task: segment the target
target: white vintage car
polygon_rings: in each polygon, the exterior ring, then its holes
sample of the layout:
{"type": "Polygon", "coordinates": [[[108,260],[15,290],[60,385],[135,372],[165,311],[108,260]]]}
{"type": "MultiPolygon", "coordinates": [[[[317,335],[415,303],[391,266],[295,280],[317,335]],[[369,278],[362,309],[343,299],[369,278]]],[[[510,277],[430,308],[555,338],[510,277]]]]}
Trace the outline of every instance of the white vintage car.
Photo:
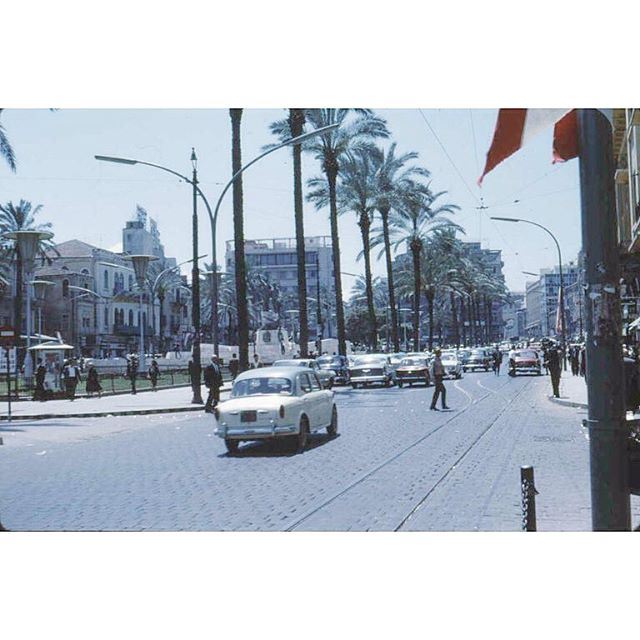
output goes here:
{"type": "Polygon", "coordinates": [[[279,367],[249,370],[239,375],[234,381],[230,399],[219,404],[214,411],[217,424],[214,433],[224,439],[229,454],[237,452],[240,441],[285,438],[294,450],[301,451],[306,447],[310,433],[325,429],[330,436],[337,434],[338,420],[333,391],[323,389],[315,372],[309,368],[279,367]]]}

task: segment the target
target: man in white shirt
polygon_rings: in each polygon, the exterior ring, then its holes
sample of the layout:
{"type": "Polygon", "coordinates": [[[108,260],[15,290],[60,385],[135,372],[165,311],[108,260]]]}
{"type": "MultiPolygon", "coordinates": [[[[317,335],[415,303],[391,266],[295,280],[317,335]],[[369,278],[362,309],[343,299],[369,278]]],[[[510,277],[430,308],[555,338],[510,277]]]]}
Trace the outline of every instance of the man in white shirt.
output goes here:
{"type": "Polygon", "coordinates": [[[441,349],[435,349],[435,357],[433,363],[433,375],[435,383],[435,387],[430,409],[433,410],[438,411],[436,406],[438,398],[441,395],[442,410],[450,409],[446,404],[446,389],[443,383],[443,379],[445,374],[445,369],[441,359],[441,349]]]}

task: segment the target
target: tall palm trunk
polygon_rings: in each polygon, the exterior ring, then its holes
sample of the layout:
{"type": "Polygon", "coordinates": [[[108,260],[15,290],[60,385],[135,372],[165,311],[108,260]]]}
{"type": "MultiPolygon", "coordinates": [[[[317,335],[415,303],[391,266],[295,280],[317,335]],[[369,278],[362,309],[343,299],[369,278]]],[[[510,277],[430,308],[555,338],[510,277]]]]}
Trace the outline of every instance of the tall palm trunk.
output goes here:
{"type": "Polygon", "coordinates": [[[365,267],[365,280],[370,332],[370,345],[372,350],[377,351],[378,344],[377,325],[373,295],[370,249],[370,227],[371,221],[367,213],[360,215],[358,223],[360,228],[363,248],[365,267]]]}
{"type": "MultiPolygon", "coordinates": [[[[244,244],[243,197],[242,177],[241,174],[233,183],[234,250],[235,266],[235,279],[237,298],[238,345],[239,365],[241,371],[248,369],[249,363],[249,324],[247,298],[246,271],[244,244]]],[[[232,176],[242,168],[241,149],[241,129],[242,109],[230,109],[230,114],[232,126],[232,176]]]]}
{"type": "Polygon", "coordinates": [[[463,346],[467,346],[467,335],[465,321],[466,323],[465,310],[464,295],[460,295],[460,315],[461,321],[462,343],[463,346]]]}
{"type": "MultiPolygon", "coordinates": [[[[299,325],[300,326],[299,337],[300,356],[305,359],[308,354],[308,320],[307,297],[306,268],[304,234],[303,201],[303,195],[301,165],[301,158],[302,152],[301,145],[294,145],[293,150],[294,205],[297,265],[299,325]]],[[[289,109],[289,120],[291,136],[296,137],[302,135],[305,118],[304,109],[289,109]]]]}
{"type": "Polygon", "coordinates": [[[470,337],[472,342],[474,346],[478,344],[477,331],[475,308],[474,297],[472,293],[469,296],[468,308],[470,327],[470,337]]]}
{"type": "Polygon", "coordinates": [[[334,274],[334,281],[336,304],[336,317],[338,344],[338,350],[340,355],[346,355],[346,336],[341,277],[340,254],[339,241],[336,185],[338,170],[338,161],[334,158],[326,158],[323,167],[327,177],[329,194],[330,216],[330,222],[332,242],[332,255],[334,274]]]}
{"type": "Polygon", "coordinates": [[[410,248],[412,253],[414,277],[413,310],[413,333],[414,351],[419,351],[419,327],[420,305],[421,277],[420,264],[421,244],[412,242],[410,248]]]}
{"type": "Polygon", "coordinates": [[[429,351],[433,350],[434,326],[434,300],[435,294],[432,288],[430,287],[425,290],[425,295],[427,302],[427,307],[429,323],[429,351]]]}
{"type": "Polygon", "coordinates": [[[400,351],[398,314],[395,297],[395,292],[392,263],[391,246],[389,228],[389,208],[381,208],[380,211],[381,216],[384,242],[388,290],[389,303],[391,314],[391,336],[395,352],[400,351]]]}
{"type": "Polygon", "coordinates": [[[460,347],[460,330],[458,320],[455,295],[453,291],[450,291],[450,300],[451,314],[453,329],[453,339],[456,347],[460,347]]]}
{"type": "Polygon", "coordinates": [[[483,344],[483,339],[481,322],[480,305],[480,301],[479,296],[476,295],[474,298],[475,309],[474,307],[477,329],[477,334],[479,338],[479,342],[483,344]]]}

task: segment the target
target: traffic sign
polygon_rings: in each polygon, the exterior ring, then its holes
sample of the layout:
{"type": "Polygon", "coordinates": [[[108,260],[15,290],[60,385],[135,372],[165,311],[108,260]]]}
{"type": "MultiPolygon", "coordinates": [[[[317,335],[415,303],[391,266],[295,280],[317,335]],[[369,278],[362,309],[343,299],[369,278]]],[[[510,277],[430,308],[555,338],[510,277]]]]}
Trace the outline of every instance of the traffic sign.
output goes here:
{"type": "Polygon", "coordinates": [[[0,345],[5,346],[10,346],[16,343],[17,336],[17,332],[13,327],[9,326],[0,326],[0,345]]]}

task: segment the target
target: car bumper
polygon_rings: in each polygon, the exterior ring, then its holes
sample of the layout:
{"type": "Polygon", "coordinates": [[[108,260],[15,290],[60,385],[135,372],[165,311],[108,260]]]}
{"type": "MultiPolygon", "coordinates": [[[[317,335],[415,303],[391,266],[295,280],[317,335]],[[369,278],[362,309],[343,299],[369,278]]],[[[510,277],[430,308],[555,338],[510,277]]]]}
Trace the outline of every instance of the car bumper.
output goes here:
{"type": "Polygon", "coordinates": [[[465,370],[466,369],[483,369],[488,368],[491,366],[489,364],[481,363],[468,363],[464,365],[465,370]]]}
{"type": "Polygon", "coordinates": [[[281,437],[292,435],[299,433],[299,429],[298,425],[282,425],[274,423],[269,425],[237,426],[218,425],[214,430],[214,434],[222,438],[229,439],[255,439],[281,437]]]}
{"type": "Polygon", "coordinates": [[[383,383],[388,380],[392,380],[391,376],[379,375],[357,376],[352,375],[351,379],[351,383],[369,383],[376,382],[383,383]]]}
{"type": "Polygon", "coordinates": [[[399,382],[425,382],[429,378],[424,374],[415,374],[396,374],[396,380],[399,382]]]}
{"type": "Polygon", "coordinates": [[[515,369],[516,373],[519,372],[527,373],[528,372],[533,372],[537,373],[537,372],[541,371],[541,367],[537,366],[516,366],[515,369]]]}

